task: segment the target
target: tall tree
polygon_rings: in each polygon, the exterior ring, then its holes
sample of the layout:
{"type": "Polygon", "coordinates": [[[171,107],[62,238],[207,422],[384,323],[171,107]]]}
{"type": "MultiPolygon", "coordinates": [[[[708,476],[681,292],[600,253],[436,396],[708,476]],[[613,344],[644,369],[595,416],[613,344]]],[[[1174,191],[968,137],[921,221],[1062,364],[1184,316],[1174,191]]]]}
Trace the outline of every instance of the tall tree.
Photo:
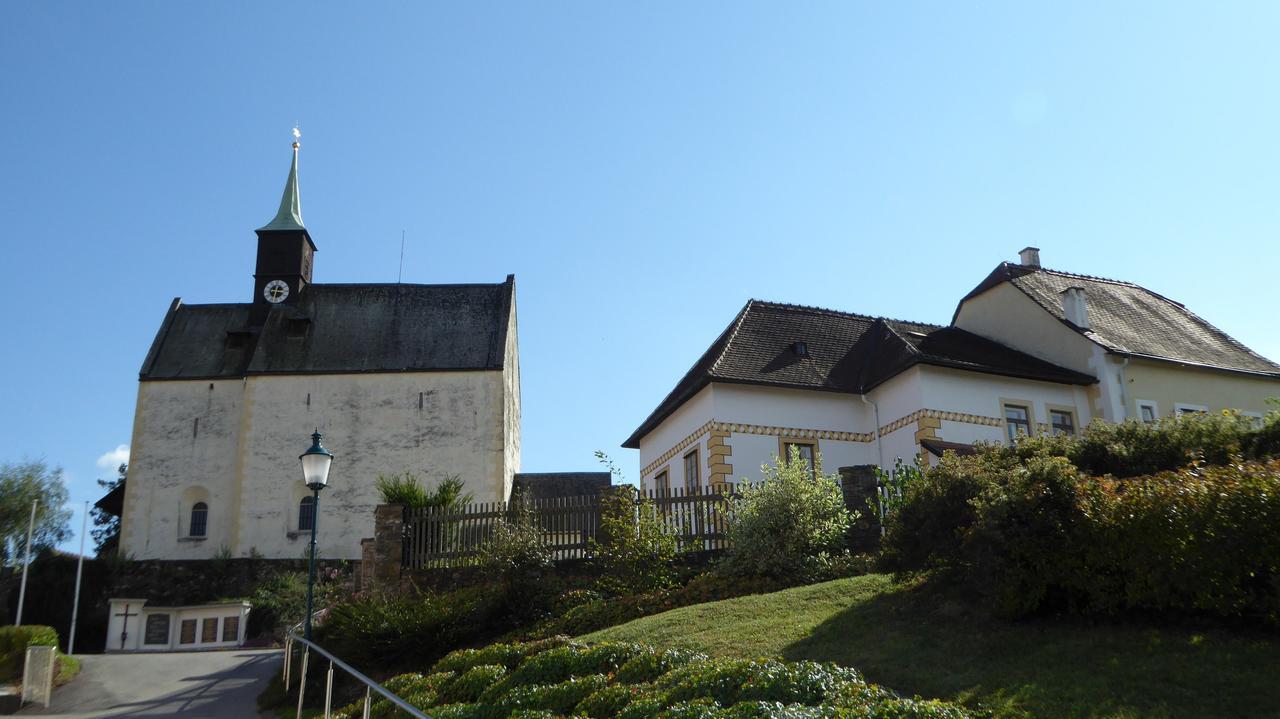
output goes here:
{"type": "MultiPolygon", "coordinates": [[[[93,537],[93,549],[98,557],[105,557],[109,554],[114,554],[120,543],[120,518],[103,509],[95,507],[93,511],[93,527],[89,534],[93,537]]],[[[120,466],[115,468],[115,478],[97,481],[97,485],[110,493],[118,487],[124,486],[124,480],[128,477],[129,465],[120,462],[120,466]]]]}
{"type": "MultiPolygon", "coordinates": [[[[94,527],[91,531],[91,535],[94,541],[96,555],[100,557],[114,553],[118,547],[120,528],[120,517],[102,509],[95,507],[92,511],[93,523],[94,527]]],[[[108,493],[124,485],[127,477],[127,464],[123,463],[117,467],[117,477],[107,480],[101,479],[97,480],[98,485],[108,493]]]]}
{"type": "Polygon", "coordinates": [[[52,548],[70,535],[68,526],[72,513],[66,505],[70,496],[64,484],[62,468],[50,468],[44,460],[0,464],[0,562],[7,564],[19,564],[25,555],[27,530],[33,500],[39,500],[33,537],[34,549],[52,548]]]}

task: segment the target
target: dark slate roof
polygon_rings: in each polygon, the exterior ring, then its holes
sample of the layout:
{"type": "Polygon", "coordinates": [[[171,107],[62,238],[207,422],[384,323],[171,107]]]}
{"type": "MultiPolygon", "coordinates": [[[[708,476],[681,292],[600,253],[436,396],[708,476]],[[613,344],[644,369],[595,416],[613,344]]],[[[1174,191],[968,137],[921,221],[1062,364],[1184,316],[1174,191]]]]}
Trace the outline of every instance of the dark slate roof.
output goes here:
{"type": "Polygon", "coordinates": [[[611,474],[607,471],[599,472],[515,473],[514,478],[514,489],[527,492],[531,498],[538,499],[593,495],[606,490],[611,486],[611,474]]]}
{"type": "Polygon", "coordinates": [[[899,321],[817,308],[751,300],[633,434],[622,445],[637,449],[640,439],[706,385],[714,381],[861,394],[916,364],[926,364],[1061,383],[1088,384],[1096,381],[1093,377],[1057,366],[956,328],[899,321]],[[793,348],[795,342],[804,342],[808,355],[800,357],[793,348]]]}
{"type": "Polygon", "coordinates": [[[139,375],[146,380],[240,377],[250,374],[280,374],[502,369],[508,321],[513,308],[514,278],[510,275],[504,283],[445,285],[378,284],[317,284],[306,287],[296,304],[272,307],[260,331],[248,327],[251,304],[185,305],[175,299],[139,375]],[[238,332],[243,346],[236,347],[238,332]]]}
{"type": "Polygon", "coordinates": [[[1001,264],[959,304],[1003,282],[1009,282],[1060,321],[1109,351],[1121,355],[1143,357],[1235,371],[1280,376],[1280,366],[1253,351],[1177,302],[1132,283],[1005,262],[1001,264]],[[1090,329],[1082,329],[1067,321],[1061,305],[1060,293],[1070,287],[1083,287],[1086,294],[1090,329]]]}

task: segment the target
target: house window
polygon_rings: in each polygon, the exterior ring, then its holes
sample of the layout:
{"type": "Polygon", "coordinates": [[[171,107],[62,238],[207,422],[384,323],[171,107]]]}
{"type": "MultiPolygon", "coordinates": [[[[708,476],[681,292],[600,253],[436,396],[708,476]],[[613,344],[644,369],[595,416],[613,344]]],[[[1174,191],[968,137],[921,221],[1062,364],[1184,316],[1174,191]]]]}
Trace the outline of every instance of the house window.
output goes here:
{"type": "Polygon", "coordinates": [[[656,475],[654,481],[654,487],[656,491],[660,493],[660,496],[669,496],[670,492],[670,482],[668,470],[663,470],[656,475]]]}
{"type": "Polygon", "coordinates": [[[314,497],[305,497],[300,500],[298,510],[298,531],[302,532],[307,531],[313,531],[314,527],[315,513],[314,497]]]}
{"type": "Polygon", "coordinates": [[[700,488],[700,472],[698,452],[695,448],[694,450],[684,456],[684,464],[685,488],[688,493],[694,493],[700,488]]]}
{"type": "Polygon", "coordinates": [[[1139,414],[1139,419],[1145,423],[1152,423],[1158,420],[1159,415],[1157,403],[1153,401],[1143,400],[1138,400],[1137,403],[1139,414]]]}
{"type": "Polygon", "coordinates": [[[202,619],[201,634],[201,643],[214,643],[218,641],[218,618],[213,617],[202,619]]]}
{"type": "Polygon", "coordinates": [[[1179,403],[1175,405],[1175,411],[1178,416],[1182,416],[1190,414],[1207,414],[1208,410],[1207,406],[1179,403]]]}
{"type": "Polygon", "coordinates": [[[1019,436],[1030,436],[1031,432],[1029,407],[1023,405],[1005,404],[1004,408],[1007,436],[1010,442],[1016,441],[1019,436]]]}
{"type": "Polygon", "coordinates": [[[189,531],[189,536],[194,537],[205,537],[207,534],[207,522],[208,508],[206,503],[202,502],[198,502],[193,505],[191,511],[189,531]]]}
{"type": "Polygon", "coordinates": [[[239,616],[231,616],[223,618],[222,627],[222,642],[234,642],[238,641],[239,616]]]}
{"type": "Polygon", "coordinates": [[[790,459],[793,448],[798,452],[800,460],[808,467],[811,473],[815,471],[816,445],[812,442],[782,440],[782,460],[787,463],[790,459]]]}
{"type": "Polygon", "coordinates": [[[1075,433],[1074,417],[1072,412],[1067,410],[1057,410],[1051,409],[1049,412],[1051,423],[1051,430],[1053,435],[1060,435],[1073,436],[1075,433]]]}

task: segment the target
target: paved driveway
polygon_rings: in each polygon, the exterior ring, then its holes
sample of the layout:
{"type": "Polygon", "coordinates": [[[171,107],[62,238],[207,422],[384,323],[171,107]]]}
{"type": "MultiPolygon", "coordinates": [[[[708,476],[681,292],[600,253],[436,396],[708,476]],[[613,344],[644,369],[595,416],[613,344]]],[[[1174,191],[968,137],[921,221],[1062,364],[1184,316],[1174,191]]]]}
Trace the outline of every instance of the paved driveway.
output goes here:
{"type": "Polygon", "coordinates": [[[281,670],[281,650],[273,649],[172,653],[81,655],[82,667],[80,675],[54,693],[52,704],[47,710],[29,706],[18,715],[61,717],[65,719],[122,719],[128,717],[181,717],[193,719],[257,718],[256,698],[274,673],[281,670]]]}

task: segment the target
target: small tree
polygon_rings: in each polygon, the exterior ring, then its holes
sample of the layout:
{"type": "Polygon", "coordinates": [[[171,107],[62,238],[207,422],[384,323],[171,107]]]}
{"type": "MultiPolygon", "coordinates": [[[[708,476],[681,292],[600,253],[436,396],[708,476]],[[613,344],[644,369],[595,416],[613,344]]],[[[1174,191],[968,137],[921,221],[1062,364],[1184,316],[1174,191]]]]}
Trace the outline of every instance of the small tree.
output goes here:
{"type": "Polygon", "coordinates": [[[676,538],[658,518],[653,504],[639,497],[639,491],[632,485],[621,485],[614,488],[601,499],[600,541],[590,540],[593,561],[601,574],[597,587],[606,594],[622,595],[647,592],[667,587],[675,582],[675,570],[673,563],[679,551],[676,538]]]}
{"type": "Polygon", "coordinates": [[[804,573],[806,561],[825,553],[834,553],[844,548],[847,532],[855,516],[846,509],[838,476],[822,474],[821,457],[815,457],[815,466],[811,467],[801,456],[798,448],[792,447],[785,462],[775,456],[775,464],[763,466],[764,480],[761,484],[746,487],[732,505],[732,515],[728,528],[730,546],[722,566],[729,574],[781,577],[795,576],[804,573]]]}
{"type": "Polygon", "coordinates": [[[68,503],[68,492],[64,484],[61,468],[51,468],[42,460],[0,465],[0,562],[7,564],[20,562],[25,555],[27,530],[33,501],[38,500],[35,529],[32,542],[33,553],[41,549],[54,547],[69,536],[68,524],[72,512],[64,506],[68,503]]]}
{"type": "Polygon", "coordinates": [[[499,521],[480,552],[480,563],[501,585],[503,610],[516,625],[539,618],[544,612],[554,591],[546,581],[553,563],[552,551],[530,506],[520,495],[512,497],[510,516],[499,521]]]}

